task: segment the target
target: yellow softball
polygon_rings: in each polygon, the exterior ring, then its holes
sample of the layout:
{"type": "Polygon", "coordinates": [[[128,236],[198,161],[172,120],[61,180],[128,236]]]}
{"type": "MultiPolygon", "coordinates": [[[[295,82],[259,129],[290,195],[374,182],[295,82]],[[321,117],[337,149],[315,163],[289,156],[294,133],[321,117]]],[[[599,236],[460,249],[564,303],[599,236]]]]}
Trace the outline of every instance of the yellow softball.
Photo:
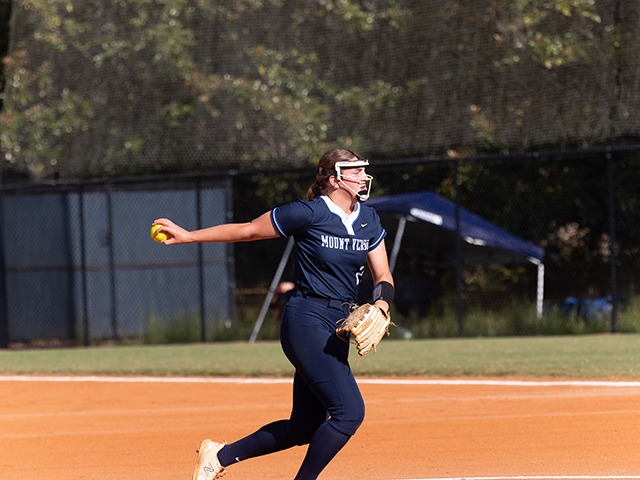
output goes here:
{"type": "Polygon", "coordinates": [[[163,226],[159,224],[155,224],[157,225],[152,225],[150,232],[151,238],[155,241],[159,243],[163,242],[164,240],[168,239],[168,235],[164,232],[160,232],[156,233],[159,228],[163,226]]]}

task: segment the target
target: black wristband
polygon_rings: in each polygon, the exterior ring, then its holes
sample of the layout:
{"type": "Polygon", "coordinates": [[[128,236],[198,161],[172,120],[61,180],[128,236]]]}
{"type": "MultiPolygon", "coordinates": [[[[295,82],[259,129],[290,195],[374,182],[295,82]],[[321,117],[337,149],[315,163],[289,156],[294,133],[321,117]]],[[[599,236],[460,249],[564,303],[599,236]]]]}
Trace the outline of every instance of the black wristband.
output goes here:
{"type": "Polygon", "coordinates": [[[382,281],[374,287],[373,294],[373,301],[382,300],[386,301],[389,306],[392,304],[394,297],[395,290],[393,285],[386,281],[382,281]]]}

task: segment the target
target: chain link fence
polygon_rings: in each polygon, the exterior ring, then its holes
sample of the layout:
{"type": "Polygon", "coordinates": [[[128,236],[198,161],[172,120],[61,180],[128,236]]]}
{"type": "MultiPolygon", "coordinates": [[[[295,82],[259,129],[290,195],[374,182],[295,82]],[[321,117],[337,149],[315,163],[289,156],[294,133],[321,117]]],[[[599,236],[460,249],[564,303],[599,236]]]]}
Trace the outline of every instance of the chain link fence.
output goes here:
{"type": "MultiPolygon", "coordinates": [[[[287,292],[277,290],[280,283],[294,281],[293,258],[283,258],[286,239],[230,245],[211,244],[164,247],[151,242],[148,230],[155,217],[166,216],[191,229],[229,221],[247,221],[278,204],[302,197],[313,175],[306,169],[188,176],[181,178],[111,180],[107,183],[5,186],[2,191],[3,301],[4,335],[7,345],[51,340],[84,344],[106,341],[154,342],[247,339],[265,305],[267,317],[257,338],[277,338],[278,318],[287,292]]],[[[636,154],[595,151],[579,158],[528,158],[406,159],[397,163],[371,161],[376,196],[428,191],[448,199],[500,229],[544,250],[543,307],[539,312],[540,279],[538,266],[522,257],[519,262],[502,256],[486,256],[479,262],[463,250],[443,261],[439,251],[455,252],[455,236],[436,241],[436,233],[407,227],[393,267],[399,297],[394,306],[395,336],[420,337],[523,335],[637,330],[640,323],[637,307],[640,231],[635,189],[640,171],[640,160],[636,154]]],[[[389,233],[386,243],[390,255],[397,232],[397,217],[381,216],[389,233]]],[[[370,294],[365,277],[363,298],[370,294]]]]}
{"type": "Polygon", "coordinates": [[[190,228],[227,221],[231,216],[229,181],[194,179],[164,180],[149,182],[138,180],[131,182],[114,180],[103,184],[82,183],[45,186],[17,186],[4,188],[2,198],[3,219],[2,240],[4,293],[3,298],[4,336],[11,343],[42,341],[88,344],[95,341],[151,340],[167,331],[184,340],[205,339],[211,330],[230,321],[234,316],[232,291],[234,286],[232,246],[211,244],[186,246],[179,249],[164,248],[151,240],[149,231],[155,215],[179,217],[190,228]]]}
{"type": "MultiPolygon", "coordinates": [[[[473,262],[467,253],[483,247],[458,234],[441,237],[410,224],[394,262],[399,297],[394,309],[398,336],[415,337],[638,331],[637,289],[640,202],[637,197],[640,126],[638,4],[619,0],[552,2],[382,0],[377,2],[223,0],[214,2],[121,0],[67,2],[12,0],[0,119],[0,345],[53,341],[86,344],[108,341],[188,341],[248,338],[265,306],[270,307],[258,338],[275,338],[284,294],[278,294],[278,284],[294,279],[292,261],[282,258],[287,243],[281,239],[245,244],[164,248],[151,242],[147,231],[154,217],[169,216],[189,229],[230,220],[247,221],[276,205],[302,197],[313,176],[312,166],[325,149],[345,146],[371,159],[375,196],[429,191],[522,240],[545,250],[542,264],[493,258],[473,262]]],[[[389,216],[387,248],[393,248],[399,219],[389,216]]]]}

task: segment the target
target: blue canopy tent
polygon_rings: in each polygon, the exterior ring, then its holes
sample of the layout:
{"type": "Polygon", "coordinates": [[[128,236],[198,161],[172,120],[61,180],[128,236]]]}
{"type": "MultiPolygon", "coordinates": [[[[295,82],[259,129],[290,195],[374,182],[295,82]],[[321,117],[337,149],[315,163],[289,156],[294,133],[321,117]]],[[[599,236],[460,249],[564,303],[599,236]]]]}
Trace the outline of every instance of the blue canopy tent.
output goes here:
{"type": "Polygon", "coordinates": [[[391,269],[394,269],[401,245],[417,248],[438,268],[453,267],[461,264],[503,264],[528,262],[537,266],[538,273],[537,290],[537,315],[542,316],[544,284],[544,249],[520,238],[467,210],[460,208],[453,202],[433,192],[419,192],[379,197],[368,201],[367,205],[372,206],[379,214],[393,241],[389,258],[391,269]],[[413,224],[411,235],[404,235],[408,223],[413,224]],[[460,238],[460,259],[455,244],[460,238]],[[391,224],[390,219],[397,219],[397,224],[391,224]]]}
{"type": "MultiPolygon", "coordinates": [[[[466,264],[503,264],[528,262],[538,266],[537,297],[537,316],[542,317],[544,282],[544,252],[543,248],[525,241],[482,218],[462,208],[433,192],[425,191],[412,193],[386,196],[370,199],[366,204],[376,209],[393,242],[389,260],[393,272],[401,245],[418,249],[438,268],[452,267],[459,268],[462,261],[466,264]],[[458,238],[462,241],[461,258],[458,258],[456,245],[458,238]],[[405,235],[405,230],[408,223],[412,224],[411,235],[405,235]]],[[[278,284],[293,248],[293,238],[289,239],[249,340],[255,342],[278,284]]]]}

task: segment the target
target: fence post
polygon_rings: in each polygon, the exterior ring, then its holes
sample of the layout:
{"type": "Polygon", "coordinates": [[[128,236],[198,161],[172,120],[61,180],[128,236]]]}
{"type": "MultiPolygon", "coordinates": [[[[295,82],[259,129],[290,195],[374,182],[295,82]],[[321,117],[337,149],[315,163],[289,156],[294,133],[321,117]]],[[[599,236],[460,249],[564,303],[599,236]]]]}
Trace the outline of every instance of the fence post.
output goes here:
{"type": "Polygon", "coordinates": [[[612,333],[617,333],[618,302],[617,279],[617,268],[616,264],[617,260],[616,251],[616,233],[615,210],[615,160],[611,152],[606,152],[607,165],[608,205],[609,241],[610,255],[609,259],[610,269],[610,287],[612,308],[611,315],[611,324],[610,328],[612,333]]]}
{"type": "Polygon", "coordinates": [[[6,269],[5,260],[4,237],[5,226],[4,223],[4,189],[2,181],[2,169],[0,165],[0,348],[8,348],[9,342],[9,329],[7,305],[6,292],[6,269]]]}
{"type": "Polygon", "coordinates": [[[117,310],[118,302],[116,290],[116,276],[114,244],[114,228],[113,217],[112,194],[112,186],[110,182],[105,183],[106,195],[107,221],[108,243],[108,260],[109,282],[111,313],[111,324],[112,338],[119,341],[118,325],[117,310]]]}
{"type": "Polygon", "coordinates": [[[464,315],[463,292],[463,288],[462,271],[464,263],[462,251],[460,220],[460,202],[459,167],[459,162],[456,158],[454,161],[454,176],[455,198],[455,214],[456,234],[455,247],[456,265],[455,269],[456,273],[457,307],[456,307],[458,326],[458,334],[461,338],[464,333],[464,315]]]}
{"type": "MultiPolygon", "coordinates": [[[[207,334],[206,322],[205,289],[204,260],[203,245],[199,242],[197,245],[198,269],[199,298],[200,320],[200,341],[205,343],[207,334]]],[[[202,215],[202,181],[198,178],[195,185],[197,229],[203,228],[202,215]]]]}
{"type": "Polygon", "coordinates": [[[81,265],[80,264],[82,296],[82,317],[83,339],[83,346],[89,346],[90,342],[88,307],[87,263],[86,258],[86,222],[84,208],[84,198],[85,194],[84,183],[80,185],[79,194],[79,224],[80,259],[81,265]]]}

